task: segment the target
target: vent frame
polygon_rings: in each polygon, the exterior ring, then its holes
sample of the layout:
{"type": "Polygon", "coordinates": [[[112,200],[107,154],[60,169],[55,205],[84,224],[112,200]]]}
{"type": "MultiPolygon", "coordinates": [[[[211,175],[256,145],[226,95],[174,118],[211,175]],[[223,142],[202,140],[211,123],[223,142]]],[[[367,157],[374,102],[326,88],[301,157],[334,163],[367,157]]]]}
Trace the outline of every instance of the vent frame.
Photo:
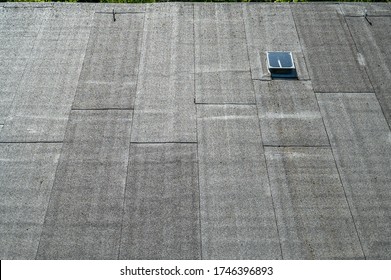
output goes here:
{"type": "Polygon", "coordinates": [[[271,79],[297,79],[297,73],[293,55],[291,51],[267,51],[266,53],[268,70],[271,75],[271,79]]]}

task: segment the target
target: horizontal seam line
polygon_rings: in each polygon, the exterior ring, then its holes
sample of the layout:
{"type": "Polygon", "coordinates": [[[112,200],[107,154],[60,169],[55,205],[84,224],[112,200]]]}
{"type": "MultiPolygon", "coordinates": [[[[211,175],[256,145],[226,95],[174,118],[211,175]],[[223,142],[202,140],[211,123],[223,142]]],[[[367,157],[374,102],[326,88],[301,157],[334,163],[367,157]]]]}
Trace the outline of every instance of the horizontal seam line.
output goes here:
{"type": "MultiPolygon", "coordinates": [[[[114,10],[114,14],[143,14],[146,12],[115,12],[114,10]]],[[[111,14],[112,16],[113,12],[94,12],[97,14],[111,14]]]]}
{"type": "MultiPolygon", "coordinates": [[[[375,17],[391,17],[391,15],[367,15],[366,17],[368,18],[375,17]]],[[[345,17],[360,18],[365,18],[365,16],[363,15],[345,15],[345,17]]]]}
{"type": "Polygon", "coordinates": [[[253,81],[273,81],[277,80],[281,81],[281,80],[298,81],[311,81],[311,79],[310,78],[306,79],[308,78],[303,79],[305,78],[297,78],[299,79],[293,78],[294,79],[290,78],[289,79],[281,78],[275,79],[269,78],[271,79],[265,78],[252,78],[253,81]]]}
{"type": "Polygon", "coordinates": [[[322,92],[318,91],[314,91],[315,94],[358,94],[356,95],[363,94],[376,94],[376,92],[369,92],[371,91],[365,92],[345,92],[337,91],[339,92],[331,91],[326,91],[322,92]]]}
{"type": "Polygon", "coordinates": [[[27,7],[19,6],[1,6],[4,8],[9,8],[20,9],[18,8],[24,9],[31,8],[29,9],[40,8],[53,8],[53,6],[44,6],[40,7],[26,6],[27,7]]]}
{"type": "Polygon", "coordinates": [[[130,144],[197,144],[197,142],[130,142],[130,144]]]}
{"type": "Polygon", "coordinates": [[[326,147],[328,148],[332,146],[329,145],[262,145],[265,147],[302,147],[306,148],[309,147],[307,148],[315,147],[313,148],[322,147],[326,147]]]}
{"type": "Polygon", "coordinates": [[[42,143],[47,144],[54,143],[54,144],[61,143],[65,143],[62,141],[23,141],[25,142],[19,141],[0,141],[0,144],[27,144],[42,143]]]}
{"type": "Polygon", "coordinates": [[[133,110],[133,108],[71,108],[72,111],[96,111],[113,110],[133,110]]]}
{"type": "Polygon", "coordinates": [[[199,105],[256,105],[256,103],[197,103],[197,102],[194,104],[199,105]]]}

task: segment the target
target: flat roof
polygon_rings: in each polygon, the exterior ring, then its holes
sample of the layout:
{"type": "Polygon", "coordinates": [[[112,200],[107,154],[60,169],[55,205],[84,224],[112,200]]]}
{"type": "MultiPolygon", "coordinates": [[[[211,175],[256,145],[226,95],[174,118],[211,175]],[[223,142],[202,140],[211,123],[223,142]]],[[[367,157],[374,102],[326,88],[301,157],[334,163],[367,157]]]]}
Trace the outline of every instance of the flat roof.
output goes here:
{"type": "Polygon", "coordinates": [[[379,3],[267,4],[255,3],[205,4],[199,3],[117,4],[0,3],[0,259],[391,259],[391,52],[391,10],[389,4],[379,3]],[[292,51],[298,80],[272,80],[268,71],[266,52],[281,50],[292,51]],[[362,15],[365,8],[371,25],[362,15]]]}

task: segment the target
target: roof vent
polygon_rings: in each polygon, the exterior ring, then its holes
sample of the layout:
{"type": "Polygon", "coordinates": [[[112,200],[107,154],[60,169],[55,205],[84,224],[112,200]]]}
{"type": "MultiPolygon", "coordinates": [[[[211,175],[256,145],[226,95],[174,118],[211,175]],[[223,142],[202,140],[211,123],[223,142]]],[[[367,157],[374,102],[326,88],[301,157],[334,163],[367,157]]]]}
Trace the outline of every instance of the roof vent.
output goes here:
{"type": "Polygon", "coordinates": [[[293,79],[297,78],[297,74],[294,63],[293,58],[293,56],[291,52],[279,51],[277,52],[267,52],[268,67],[269,71],[271,74],[272,79],[293,79]]]}

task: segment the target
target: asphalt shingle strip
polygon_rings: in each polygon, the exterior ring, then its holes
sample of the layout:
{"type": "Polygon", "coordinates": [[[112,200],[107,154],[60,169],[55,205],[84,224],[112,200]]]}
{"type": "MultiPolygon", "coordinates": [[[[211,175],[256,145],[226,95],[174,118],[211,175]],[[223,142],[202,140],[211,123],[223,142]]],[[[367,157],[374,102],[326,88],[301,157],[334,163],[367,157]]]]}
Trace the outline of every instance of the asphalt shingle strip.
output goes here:
{"type": "Polygon", "coordinates": [[[348,93],[336,93],[324,94],[316,94],[324,120],[343,185],[349,202],[366,258],[371,259],[391,259],[390,245],[391,241],[391,195],[390,191],[391,173],[391,133],[375,95],[371,93],[366,94],[348,93]]]}
{"type": "Polygon", "coordinates": [[[134,14],[129,13],[125,14],[116,14],[116,21],[114,21],[111,13],[96,13],[94,16],[94,21],[77,89],[75,100],[72,107],[76,109],[126,108],[133,108],[136,94],[137,77],[140,57],[143,29],[144,14],[140,13],[134,14]]]}
{"type": "Polygon", "coordinates": [[[195,58],[195,69],[196,75],[195,79],[196,103],[255,103],[254,90],[252,84],[245,32],[243,21],[243,13],[240,5],[231,4],[194,5],[195,58]]]}
{"type": "Polygon", "coordinates": [[[203,259],[281,259],[281,253],[272,201],[263,152],[257,115],[256,106],[238,105],[198,105],[199,165],[201,208],[201,221],[202,253],[203,259]]]}
{"type": "Polygon", "coordinates": [[[358,62],[358,55],[352,38],[343,17],[338,10],[338,5],[322,5],[322,8],[315,4],[307,5],[292,5],[291,7],[308,68],[315,92],[372,92],[373,90],[364,68],[358,62]]]}
{"type": "Polygon", "coordinates": [[[292,13],[289,5],[243,5],[244,19],[251,70],[252,79],[259,80],[270,80],[271,78],[267,68],[267,64],[266,51],[292,51],[295,64],[298,75],[298,79],[303,80],[308,80],[309,78],[303,54],[301,48],[292,13]]]}
{"type": "Polygon", "coordinates": [[[199,214],[199,192],[198,181],[197,144],[131,144],[129,164],[129,173],[127,181],[122,235],[120,253],[120,259],[201,259],[199,214]]]}
{"type": "Polygon", "coordinates": [[[391,47],[391,38],[390,34],[391,26],[391,17],[369,17],[368,17],[372,24],[371,26],[363,17],[345,17],[353,38],[357,46],[358,50],[362,55],[361,63],[365,66],[366,69],[386,119],[391,128],[391,47]]]}
{"type": "Polygon", "coordinates": [[[256,92],[257,102],[262,133],[263,145],[280,146],[324,146],[329,145],[328,139],[313,89],[310,81],[277,80],[275,81],[254,81],[256,92]]]}
{"type": "Polygon", "coordinates": [[[137,94],[132,132],[132,142],[196,142],[196,116],[194,100],[194,53],[193,30],[193,12],[192,5],[179,3],[174,5],[157,5],[151,6],[145,19],[142,55],[140,65],[137,94]]]}
{"type": "Polygon", "coordinates": [[[72,111],[69,122],[63,149],[57,170],[49,206],[47,212],[37,257],[39,259],[116,259],[118,255],[122,219],[124,195],[128,161],[130,136],[131,116],[130,110],[89,111],[72,111]]]}
{"type": "Polygon", "coordinates": [[[1,215],[0,222],[0,259],[34,259],[36,255],[44,221],[45,214],[47,209],[55,175],[58,160],[60,156],[61,148],[62,144],[8,144],[0,143],[0,211],[1,215]]]}
{"type": "Polygon", "coordinates": [[[294,148],[290,147],[272,148],[265,147],[265,151],[271,186],[275,203],[276,212],[284,259],[363,259],[364,257],[339,177],[332,153],[330,148],[294,148]]]}
{"type": "Polygon", "coordinates": [[[39,30],[34,48],[31,53],[31,58],[27,65],[19,86],[8,117],[6,121],[0,138],[0,142],[23,142],[46,141],[63,141],[70,108],[73,101],[89,35],[89,23],[91,16],[91,12],[83,12],[67,13],[63,10],[55,10],[49,9],[45,10],[48,15],[39,30]]]}
{"type": "Polygon", "coordinates": [[[5,9],[0,11],[0,35],[1,39],[0,54],[0,123],[4,123],[10,112],[14,98],[17,93],[24,72],[30,57],[31,52],[38,34],[39,29],[47,15],[47,11],[41,10],[28,11],[20,9],[5,9]]]}
{"type": "Polygon", "coordinates": [[[291,11],[290,5],[282,4],[275,4],[273,5],[242,5],[244,12],[248,42],[249,46],[255,47],[260,51],[266,52],[267,51],[284,51],[301,52],[300,42],[296,30],[295,25],[291,11]]]}

